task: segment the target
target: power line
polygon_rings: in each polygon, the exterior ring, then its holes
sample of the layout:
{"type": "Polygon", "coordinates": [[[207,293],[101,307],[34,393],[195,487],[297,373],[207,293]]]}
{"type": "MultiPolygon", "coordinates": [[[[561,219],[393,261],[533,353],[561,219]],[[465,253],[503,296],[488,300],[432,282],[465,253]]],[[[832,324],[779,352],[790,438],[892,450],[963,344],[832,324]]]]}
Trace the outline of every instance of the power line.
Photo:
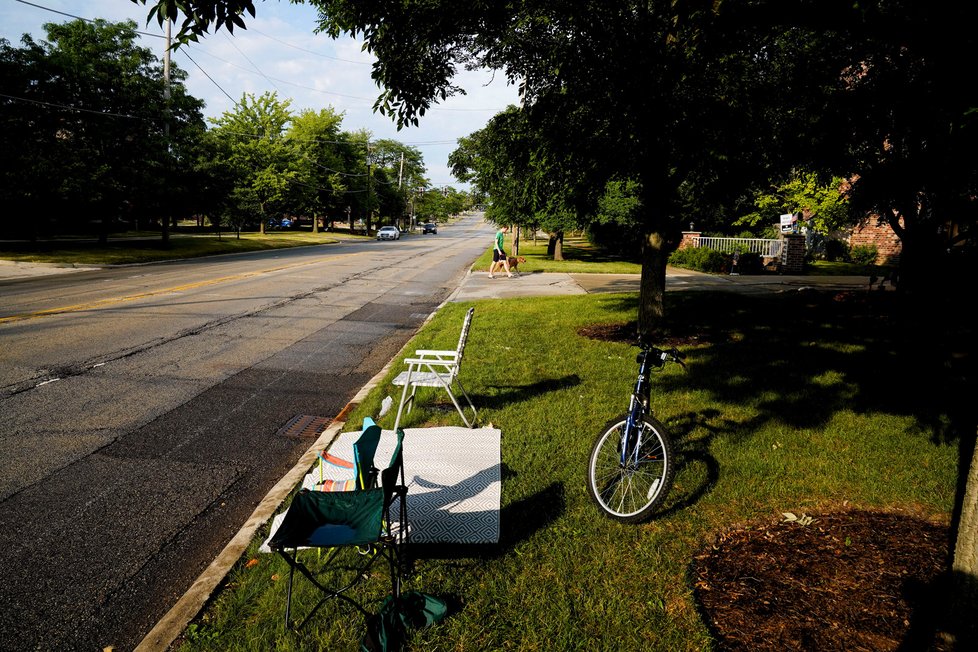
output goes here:
{"type": "Polygon", "coordinates": [[[249,62],[252,66],[262,77],[276,88],[280,93],[281,91],[275,83],[237,46],[227,32],[224,32],[224,36],[232,46],[245,60],[249,62]]]}
{"type": "Polygon", "coordinates": [[[259,34],[267,38],[297,50],[305,52],[328,59],[348,63],[360,65],[373,65],[369,62],[357,61],[335,57],[297,46],[293,44],[264,33],[252,27],[249,31],[259,34]]]}
{"type": "Polygon", "coordinates": [[[227,93],[201,66],[185,51],[182,54],[188,58],[197,68],[202,73],[231,101],[233,105],[237,106],[238,102],[227,93]]]}
{"type": "MultiPolygon", "coordinates": [[[[95,20],[56,10],[51,8],[23,0],[13,0],[16,2],[61,15],[91,23],[98,22],[95,20]]],[[[135,30],[134,30],[136,34],[164,39],[166,37],[161,34],[157,34],[135,30]]]]}
{"type": "Polygon", "coordinates": [[[100,111],[80,108],[62,104],[48,102],[26,98],[0,93],[0,97],[55,108],[65,109],[78,112],[107,116],[108,117],[116,117],[139,120],[150,120],[147,118],[126,114],[122,114],[105,111],[100,111]]]}

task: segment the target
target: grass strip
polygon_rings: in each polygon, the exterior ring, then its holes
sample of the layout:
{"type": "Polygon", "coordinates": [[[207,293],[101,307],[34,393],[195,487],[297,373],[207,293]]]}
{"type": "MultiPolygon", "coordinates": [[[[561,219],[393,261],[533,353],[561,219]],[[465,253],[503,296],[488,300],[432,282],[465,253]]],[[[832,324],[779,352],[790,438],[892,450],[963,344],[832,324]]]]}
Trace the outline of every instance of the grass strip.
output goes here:
{"type": "MultiPolygon", "coordinates": [[[[407,587],[450,598],[459,610],[438,626],[415,634],[410,647],[420,650],[710,650],[712,645],[689,582],[691,562],[716,533],[735,525],[788,512],[814,514],[842,505],[915,511],[946,520],[952,508],[957,448],[934,437],[928,425],[943,419],[927,390],[906,382],[912,371],[888,335],[892,330],[884,295],[863,295],[847,300],[814,292],[758,297],[706,293],[668,294],[669,340],[687,351],[688,370],[671,367],[653,377],[652,405],[677,442],[679,473],[667,506],[652,522],[637,526],[622,526],[600,516],[585,492],[585,463],[591,444],[605,422],[625,410],[636,370],[632,344],[581,337],[581,327],[629,323],[637,316],[635,294],[482,301],[445,306],[406,348],[454,348],[465,309],[476,306],[461,376],[485,423],[502,429],[502,540],[495,546],[425,548],[418,551],[417,572],[407,587]]],[[[342,605],[328,605],[300,634],[283,629],[286,565],[276,556],[256,553],[263,531],[229,576],[226,586],[185,634],[180,650],[354,650],[365,630],[362,617],[342,605]]],[[[407,427],[462,424],[443,392],[419,390],[417,406],[404,422],[407,427]]],[[[378,412],[384,395],[398,396],[388,380],[403,367],[397,360],[388,376],[349,417],[351,425],[378,412]]],[[[388,588],[380,573],[363,589],[376,607],[388,588]]],[[[316,597],[301,584],[294,604],[312,605],[316,597]]],[[[393,412],[379,421],[390,429],[393,412]]]]}

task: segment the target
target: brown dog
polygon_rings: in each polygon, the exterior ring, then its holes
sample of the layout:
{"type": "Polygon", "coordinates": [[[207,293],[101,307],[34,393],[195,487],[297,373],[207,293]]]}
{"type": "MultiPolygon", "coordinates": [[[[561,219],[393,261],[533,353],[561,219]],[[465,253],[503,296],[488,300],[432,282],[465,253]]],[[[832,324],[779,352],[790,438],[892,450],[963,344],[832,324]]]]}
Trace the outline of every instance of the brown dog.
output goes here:
{"type": "Polygon", "coordinates": [[[526,258],[521,256],[516,257],[510,256],[508,258],[508,263],[510,271],[518,276],[520,275],[518,269],[519,263],[526,263],[526,258]]]}

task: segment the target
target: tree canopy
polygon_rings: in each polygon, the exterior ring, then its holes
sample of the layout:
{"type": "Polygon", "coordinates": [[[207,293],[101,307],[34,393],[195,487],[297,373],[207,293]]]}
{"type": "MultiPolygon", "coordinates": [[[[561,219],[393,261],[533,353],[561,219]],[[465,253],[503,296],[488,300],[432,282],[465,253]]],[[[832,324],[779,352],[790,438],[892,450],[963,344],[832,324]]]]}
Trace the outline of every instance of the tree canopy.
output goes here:
{"type": "Polygon", "coordinates": [[[164,100],[162,64],[150,50],[136,46],[135,22],[78,21],[44,25],[49,40],[38,43],[25,34],[20,49],[0,39],[0,75],[5,81],[4,94],[0,99],[0,145],[5,153],[0,168],[0,198],[10,215],[34,217],[9,224],[14,233],[25,230],[32,236],[58,229],[83,231],[95,228],[104,237],[111,220],[126,220],[132,213],[162,214],[166,200],[181,197],[187,179],[172,173],[181,157],[188,156],[204,128],[200,101],[188,95],[182,83],[185,73],[175,66],[171,69],[171,98],[164,100]],[[167,189],[164,180],[177,182],[167,189]]]}

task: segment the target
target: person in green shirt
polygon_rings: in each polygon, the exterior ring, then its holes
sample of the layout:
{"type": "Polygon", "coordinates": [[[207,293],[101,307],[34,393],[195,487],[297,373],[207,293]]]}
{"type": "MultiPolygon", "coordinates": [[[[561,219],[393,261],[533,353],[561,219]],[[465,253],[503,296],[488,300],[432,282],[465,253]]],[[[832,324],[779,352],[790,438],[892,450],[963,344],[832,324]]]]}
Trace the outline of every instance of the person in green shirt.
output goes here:
{"type": "Polygon", "coordinates": [[[504,250],[504,238],[505,234],[509,229],[505,226],[501,226],[497,231],[494,238],[493,261],[490,267],[488,278],[494,279],[494,273],[501,264],[505,269],[508,277],[512,277],[509,266],[508,259],[504,250]]]}

